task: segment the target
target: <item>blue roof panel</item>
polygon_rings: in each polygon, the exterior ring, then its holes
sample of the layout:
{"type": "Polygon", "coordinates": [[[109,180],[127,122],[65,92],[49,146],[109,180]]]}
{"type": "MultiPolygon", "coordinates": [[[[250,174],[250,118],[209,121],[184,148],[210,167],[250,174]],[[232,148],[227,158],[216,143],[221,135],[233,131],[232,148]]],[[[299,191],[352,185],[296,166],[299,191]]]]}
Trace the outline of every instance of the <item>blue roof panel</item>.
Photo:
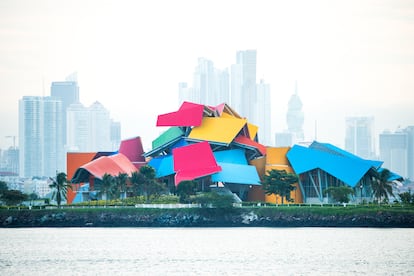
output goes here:
{"type": "Polygon", "coordinates": [[[231,150],[217,151],[213,153],[215,158],[217,162],[228,163],[239,164],[244,165],[248,165],[248,163],[246,159],[245,152],[243,149],[233,149],[231,150]]]}
{"type": "Polygon", "coordinates": [[[156,177],[158,178],[174,174],[175,173],[173,167],[173,159],[172,155],[165,155],[167,156],[162,156],[151,159],[148,164],[154,168],[156,172],[156,177]]]}
{"type": "Polygon", "coordinates": [[[318,168],[339,179],[350,186],[355,186],[366,173],[371,168],[377,163],[370,160],[365,160],[356,156],[352,156],[338,152],[331,152],[335,148],[331,148],[328,150],[324,150],[318,147],[306,147],[295,145],[287,152],[287,157],[293,168],[296,174],[299,174],[313,170],[318,168]]]}
{"type": "Polygon", "coordinates": [[[233,183],[237,184],[256,185],[260,185],[260,179],[258,175],[257,171],[255,167],[250,165],[235,164],[229,163],[222,163],[218,162],[218,164],[223,170],[212,175],[212,181],[215,182],[233,183]]]}

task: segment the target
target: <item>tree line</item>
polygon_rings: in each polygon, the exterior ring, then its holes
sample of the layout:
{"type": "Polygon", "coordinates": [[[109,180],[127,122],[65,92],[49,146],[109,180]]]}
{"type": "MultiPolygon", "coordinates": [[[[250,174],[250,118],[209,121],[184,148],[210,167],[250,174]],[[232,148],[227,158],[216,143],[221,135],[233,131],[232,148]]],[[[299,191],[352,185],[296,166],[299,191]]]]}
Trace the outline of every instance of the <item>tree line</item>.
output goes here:
{"type": "MultiPolygon", "coordinates": [[[[168,192],[168,188],[166,184],[156,179],[156,173],[154,168],[148,165],[146,165],[130,175],[123,173],[116,175],[105,173],[100,181],[100,186],[99,193],[106,202],[113,199],[124,199],[127,197],[144,196],[146,202],[168,192]]],[[[291,202],[291,192],[295,190],[299,179],[298,175],[281,170],[268,170],[266,174],[260,182],[265,193],[269,195],[277,195],[281,197],[282,205],[286,201],[291,202]]],[[[370,182],[373,197],[380,203],[388,200],[390,196],[393,196],[393,183],[388,180],[390,177],[391,173],[387,168],[380,171],[372,169],[367,174],[371,181],[370,182]]],[[[51,199],[56,201],[57,205],[60,207],[63,201],[67,199],[67,191],[73,187],[68,180],[66,173],[60,172],[54,178],[50,178],[51,182],[49,186],[52,190],[51,199]]],[[[196,181],[183,181],[174,189],[174,193],[179,196],[179,201],[183,203],[188,203],[195,199],[201,202],[209,199],[210,195],[204,198],[196,197],[196,181]]],[[[16,190],[9,190],[6,183],[0,180],[0,200],[8,205],[15,205],[29,199],[36,199],[34,194],[28,195],[16,190]]],[[[349,202],[349,196],[355,194],[355,188],[344,185],[336,187],[330,187],[324,191],[324,196],[329,195],[335,202],[345,203],[349,202]]],[[[411,191],[398,194],[402,203],[414,203],[414,196],[411,191]]]]}

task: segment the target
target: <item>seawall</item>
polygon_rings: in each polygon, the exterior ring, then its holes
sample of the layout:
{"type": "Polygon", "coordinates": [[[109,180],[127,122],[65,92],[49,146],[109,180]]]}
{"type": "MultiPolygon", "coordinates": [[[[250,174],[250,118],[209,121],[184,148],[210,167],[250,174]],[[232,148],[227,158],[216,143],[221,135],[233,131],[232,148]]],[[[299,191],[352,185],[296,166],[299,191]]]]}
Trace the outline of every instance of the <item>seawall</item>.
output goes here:
{"type": "Polygon", "coordinates": [[[101,208],[97,209],[63,209],[41,210],[0,210],[0,227],[6,228],[15,227],[414,227],[414,212],[410,211],[380,210],[358,212],[334,210],[324,213],[307,210],[292,209],[288,210],[275,208],[236,208],[228,209],[206,208],[178,209],[151,209],[129,208],[101,208]]]}

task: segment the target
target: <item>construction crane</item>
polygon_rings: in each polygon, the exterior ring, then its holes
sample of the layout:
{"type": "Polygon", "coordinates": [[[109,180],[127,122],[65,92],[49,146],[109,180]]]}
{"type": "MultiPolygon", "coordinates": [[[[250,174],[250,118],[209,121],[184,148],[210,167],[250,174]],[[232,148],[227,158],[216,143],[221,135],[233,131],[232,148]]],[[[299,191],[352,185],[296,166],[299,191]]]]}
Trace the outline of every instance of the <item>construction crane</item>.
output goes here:
{"type": "Polygon", "coordinates": [[[13,149],[16,149],[15,144],[15,142],[16,136],[5,136],[5,138],[13,138],[13,149]]]}

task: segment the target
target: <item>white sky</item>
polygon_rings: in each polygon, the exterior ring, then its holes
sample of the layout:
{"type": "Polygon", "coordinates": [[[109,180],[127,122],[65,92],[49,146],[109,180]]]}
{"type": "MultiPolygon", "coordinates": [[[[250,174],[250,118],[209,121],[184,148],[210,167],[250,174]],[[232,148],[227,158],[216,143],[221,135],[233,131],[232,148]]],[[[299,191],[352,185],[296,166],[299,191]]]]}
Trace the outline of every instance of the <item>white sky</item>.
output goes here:
{"type": "Polygon", "coordinates": [[[298,81],[299,94],[304,105],[305,119],[305,135],[309,140],[314,138],[315,120],[318,126],[317,140],[344,146],[345,116],[374,116],[377,134],[383,130],[414,125],[414,1],[349,1],[259,1],[193,1],[101,1],[59,1],[1,0],[0,5],[0,149],[12,146],[12,140],[4,137],[8,135],[18,135],[18,100],[25,95],[50,95],[50,82],[64,80],[67,75],[77,70],[81,102],[88,105],[98,99],[122,125],[122,138],[141,136],[147,148],[163,129],[155,127],[157,115],[178,109],[178,82],[192,83],[192,75],[199,56],[213,61],[216,67],[222,69],[234,64],[237,50],[257,49],[257,80],[263,79],[271,85],[273,132],[286,129],[285,116],[289,97],[294,91],[294,81],[298,81]]]}

